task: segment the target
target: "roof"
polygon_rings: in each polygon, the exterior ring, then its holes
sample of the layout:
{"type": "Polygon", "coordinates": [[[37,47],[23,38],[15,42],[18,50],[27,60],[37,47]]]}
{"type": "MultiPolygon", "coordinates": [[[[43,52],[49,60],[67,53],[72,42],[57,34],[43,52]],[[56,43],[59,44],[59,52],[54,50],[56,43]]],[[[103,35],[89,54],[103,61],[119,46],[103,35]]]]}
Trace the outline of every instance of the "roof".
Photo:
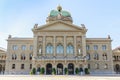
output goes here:
{"type": "Polygon", "coordinates": [[[5,52],[6,52],[6,49],[5,49],[1,47],[0,46],[0,51],[5,52]]]}
{"type": "Polygon", "coordinates": [[[60,15],[59,14],[66,17],[71,17],[71,15],[68,11],[64,10],[63,11],[61,6],[58,6],[57,9],[59,10],[51,10],[50,12],[50,16],[53,17],[60,15]]]}

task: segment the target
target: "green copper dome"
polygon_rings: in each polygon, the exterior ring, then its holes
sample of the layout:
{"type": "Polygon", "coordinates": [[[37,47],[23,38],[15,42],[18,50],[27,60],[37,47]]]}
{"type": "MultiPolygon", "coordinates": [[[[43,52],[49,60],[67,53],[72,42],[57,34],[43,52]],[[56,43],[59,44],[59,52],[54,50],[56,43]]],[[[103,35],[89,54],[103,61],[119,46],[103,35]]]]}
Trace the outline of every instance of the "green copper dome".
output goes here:
{"type": "Polygon", "coordinates": [[[59,16],[57,15],[60,14],[65,17],[71,17],[71,15],[68,11],[62,10],[62,7],[60,6],[57,7],[58,10],[51,10],[50,14],[50,18],[51,17],[59,16]]]}

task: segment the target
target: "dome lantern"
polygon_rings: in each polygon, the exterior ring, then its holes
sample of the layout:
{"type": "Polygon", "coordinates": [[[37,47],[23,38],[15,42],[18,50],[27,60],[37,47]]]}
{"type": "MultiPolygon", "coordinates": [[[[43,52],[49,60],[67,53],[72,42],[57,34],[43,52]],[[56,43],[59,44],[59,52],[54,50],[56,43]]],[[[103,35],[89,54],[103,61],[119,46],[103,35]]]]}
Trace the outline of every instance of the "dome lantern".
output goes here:
{"type": "Polygon", "coordinates": [[[62,7],[60,5],[57,7],[57,9],[60,13],[62,9],[62,7]]]}

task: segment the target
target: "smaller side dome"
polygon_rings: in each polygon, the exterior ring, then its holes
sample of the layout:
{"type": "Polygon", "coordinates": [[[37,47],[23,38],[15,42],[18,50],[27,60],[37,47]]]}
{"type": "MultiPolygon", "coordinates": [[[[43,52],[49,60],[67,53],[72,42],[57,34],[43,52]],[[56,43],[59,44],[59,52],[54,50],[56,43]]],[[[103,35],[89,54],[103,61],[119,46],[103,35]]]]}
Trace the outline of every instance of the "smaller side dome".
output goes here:
{"type": "Polygon", "coordinates": [[[55,10],[51,10],[50,15],[52,17],[54,17],[58,15],[59,13],[59,12],[55,10]]]}
{"type": "Polygon", "coordinates": [[[67,11],[63,11],[61,12],[63,16],[70,17],[72,15],[67,11]]]}

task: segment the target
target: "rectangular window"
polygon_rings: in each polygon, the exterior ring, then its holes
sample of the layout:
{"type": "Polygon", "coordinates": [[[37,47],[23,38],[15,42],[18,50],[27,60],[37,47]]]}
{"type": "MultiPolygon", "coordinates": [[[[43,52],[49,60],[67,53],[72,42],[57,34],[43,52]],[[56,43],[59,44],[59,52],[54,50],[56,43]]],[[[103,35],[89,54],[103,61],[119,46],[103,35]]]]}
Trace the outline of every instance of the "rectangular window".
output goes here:
{"type": "Polygon", "coordinates": [[[106,50],[106,45],[102,45],[102,50],[106,50]]]}
{"type": "Polygon", "coordinates": [[[88,69],[90,69],[90,64],[88,64],[88,69]]]}
{"type": "Polygon", "coordinates": [[[30,45],[30,50],[33,50],[33,45],[30,45]]]}
{"type": "Polygon", "coordinates": [[[24,45],[23,44],[21,48],[23,49],[21,50],[26,50],[26,46],[24,45]]]}
{"type": "Polygon", "coordinates": [[[21,69],[24,69],[24,64],[21,64],[21,69]]]}
{"type": "Polygon", "coordinates": [[[90,50],[90,46],[88,45],[86,45],[86,50],[90,50]]]}
{"type": "Polygon", "coordinates": [[[94,45],[94,50],[98,50],[98,45],[94,45]]]}
{"type": "Polygon", "coordinates": [[[17,50],[18,48],[18,46],[17,45],[13,45],[12,48],[13,50],[17,50]]]}
{"type": "Polygon", "coordinates": [[[12,64],[12,69],[15,69],[15,64],[12,64]]]}
{"type": "Polygon", "coordinates": [[[30,64],[30,69],[32,69],[32,64],[30,64]]]}

